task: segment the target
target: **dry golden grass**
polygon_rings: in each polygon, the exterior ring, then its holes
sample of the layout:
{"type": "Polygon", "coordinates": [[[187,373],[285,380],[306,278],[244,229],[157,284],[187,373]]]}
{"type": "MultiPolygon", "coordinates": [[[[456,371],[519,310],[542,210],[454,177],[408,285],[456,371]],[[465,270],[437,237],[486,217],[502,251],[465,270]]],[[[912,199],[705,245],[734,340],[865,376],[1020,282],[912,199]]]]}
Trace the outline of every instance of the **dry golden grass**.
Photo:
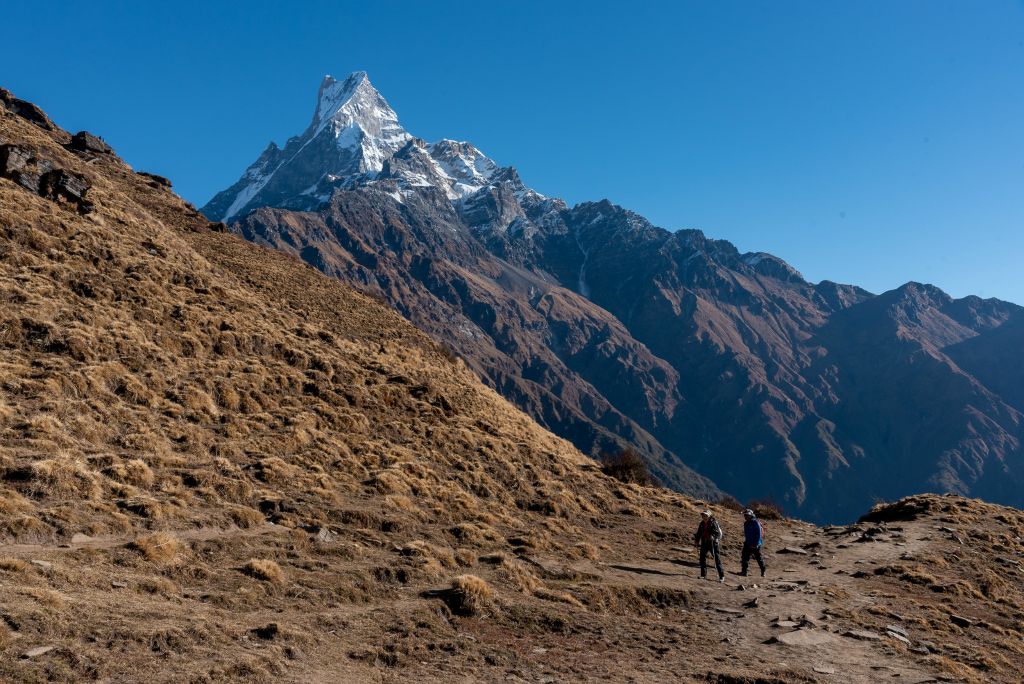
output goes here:
{"type": "Polygon", "coordinates": [[[528,567],[522,561],[505,558],[500,561],[499,567],[508,582],[519,591],[528,595],[533,595],[542,585],[541,579],[528,567]]]}
{"type": "Polygon", "coordinates": [[[7,572],[24,572],[29,570],[31,566],[23,560],[15,558],[4,558],[0,560],[0,571],[7,572]]]}
{"type": "Polygon", "coordinates": [[[63,595],[58,592],[48,588],[33,587],[29,587],[22,590],[22,593],[30,597],[40,605],[51,610],[62,610],[67,607],[67,603],[63,595]]]}
{"type": "Polygon", "coordinates": [[[175,537],[167,533],[160,532],[141,537],[130,543],[129,547],[138,552],[147,560],[153,563],[167,565],[177,560],[183,549],[182,543],[175,537]]]}
{"type": "Polygon", "coordinates": [[[265,559],[250,559],[243,567],[243,572],[247,575],[256,579],[276,584],[283,584],[285,577],[283,571],[277,563],[271,560],[265,559]]]}
{"type": "Polygon", "coordinates": [[[576,607],[583,608],[583,604],[575,597],[567,592],[542,587],[534,590],[533,595],[544,600],[565,603],[576,607]]]}
{"type": "Polygon", "coordinates": [[[600,557],[600,553],[597,547],[590,543],[586,542],[581,542],[576,544],[573,548],[574,553],[579,557],[591,560],[596,560],[600,557]]]}
{"type": "Polygon", "coordinates": [[[495,597],[494,590],[486,581],[475,575],[466,574],[455,577],[451,582],[451,600],[449,605],[457,612],[469,615],[477,614],[484,610],[492,605],[495,597]]]}

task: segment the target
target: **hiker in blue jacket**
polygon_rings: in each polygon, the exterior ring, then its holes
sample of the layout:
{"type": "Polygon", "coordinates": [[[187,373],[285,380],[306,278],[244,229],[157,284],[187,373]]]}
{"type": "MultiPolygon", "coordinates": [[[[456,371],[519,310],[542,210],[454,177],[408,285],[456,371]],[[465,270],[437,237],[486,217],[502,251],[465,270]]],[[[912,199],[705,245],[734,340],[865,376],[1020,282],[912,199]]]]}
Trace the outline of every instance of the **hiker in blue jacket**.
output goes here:
{"type": "Polygon", "coordinates": [[[752,556],[759,565],[762,578],[766,572],[766,566],[763,559],[762,550],[764,535],[763,527],[751,509],[745,509],[744,514],[744,542],[741,559],[741,576],[747,576],[749,561],[752,556]]]}

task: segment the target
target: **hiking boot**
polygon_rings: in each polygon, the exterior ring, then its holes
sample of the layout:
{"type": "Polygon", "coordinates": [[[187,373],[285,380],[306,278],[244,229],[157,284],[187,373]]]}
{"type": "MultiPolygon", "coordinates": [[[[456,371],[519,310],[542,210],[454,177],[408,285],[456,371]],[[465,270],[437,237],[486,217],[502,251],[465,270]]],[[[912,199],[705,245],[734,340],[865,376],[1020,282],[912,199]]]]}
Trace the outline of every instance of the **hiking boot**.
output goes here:
{"type": "Polygon", "coordinates": [[[746,577],[748,574],[749,573],[745,570],[744,570],[740,572],[739,575],[740,576],[746,577]]]}
{"type": "Polygon", "coordinates": [[[766,574],[766,570],[764,569],[762,569],[760,574],[761,574],[762,579],[766,574]]]}
{"type": "Polygon", "coordinates": [[[718,581],[720,582],[718,583],[724,583],[725,581],[725,577],[723,576],[724,577],[720,577],[718,581]]]}

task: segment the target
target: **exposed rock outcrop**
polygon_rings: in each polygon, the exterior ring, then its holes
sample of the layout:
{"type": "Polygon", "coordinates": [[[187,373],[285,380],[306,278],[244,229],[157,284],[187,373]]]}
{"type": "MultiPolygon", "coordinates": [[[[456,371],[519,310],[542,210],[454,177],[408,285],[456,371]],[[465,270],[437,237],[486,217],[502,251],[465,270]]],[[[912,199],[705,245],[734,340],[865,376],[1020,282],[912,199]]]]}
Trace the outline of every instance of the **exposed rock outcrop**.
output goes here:
{"type": "Polygon", "coordinates": [[[39,157],[29,148],[10,144],[0,145],[0,176],[7,178],[36,194],[52,201],[72,206],[78,213],[85,214],[93,210],[93,204],[85,198],[90,186],[82,174],[55,167],[53,163],[39,157]]]}

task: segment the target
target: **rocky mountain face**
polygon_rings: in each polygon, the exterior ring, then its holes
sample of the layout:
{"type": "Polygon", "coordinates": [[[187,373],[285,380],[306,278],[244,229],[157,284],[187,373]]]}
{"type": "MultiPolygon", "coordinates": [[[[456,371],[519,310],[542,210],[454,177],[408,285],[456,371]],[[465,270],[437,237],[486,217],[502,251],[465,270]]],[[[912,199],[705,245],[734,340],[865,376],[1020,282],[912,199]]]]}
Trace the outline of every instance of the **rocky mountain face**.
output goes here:
{"type": "Polygon", "coordinates": [[[1024,309],[999,300],[953,299],[934,287],[913,283],[877,296],[855,286],[808,282],[783,260],[766,253],[746,253],[695,230],[669,232],[607,201],[568,205],[527,188],[513,168],[499,166],[468,143],[422,141],[409,136],[362,72],[338,84],[326,79],[310,129],[278,151],[272,145],[234,185],[202,209],[212,219],[227,219],[245,238],[293,253],[324,272],[385,299],[409,319],[451,347],[491,385],[543,424],[590,454],[631,444],[643,452],[662,481],[683,491],[714,495],[716,485],[742,499],[771,497],[795,514],[814,520],[847,520],[872,502],[921,491],[948,491],[1024,505],[1024,464],[1020,349],[1024,309]]]}

